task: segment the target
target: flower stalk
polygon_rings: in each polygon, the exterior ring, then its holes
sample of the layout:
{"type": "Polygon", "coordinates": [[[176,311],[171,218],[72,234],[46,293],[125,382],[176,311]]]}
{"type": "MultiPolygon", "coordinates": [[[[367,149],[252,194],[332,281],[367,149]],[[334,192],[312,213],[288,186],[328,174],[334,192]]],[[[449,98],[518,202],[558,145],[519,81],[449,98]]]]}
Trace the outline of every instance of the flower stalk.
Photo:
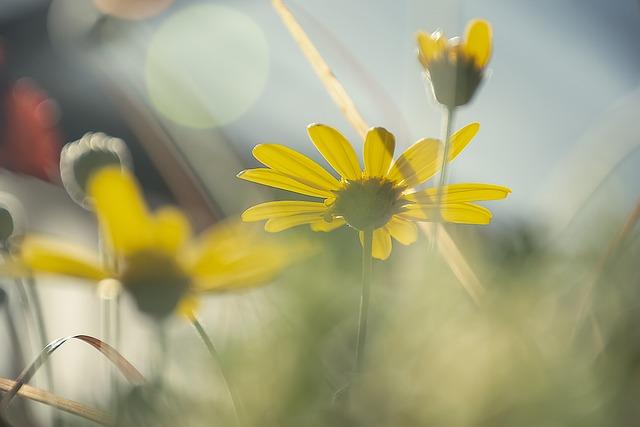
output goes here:
{"type": "Polygon", "coordinates": [[[189,318],[197,333],[207,349],[210,355],[217,364],[230,400],[236,421],[236,425],[239,427],[243,425],[239,411],[239,401],[234,391],[226,374],[222,361],[222,359],[213,342],[201,323],[195,315],[190,315],[189,318]]]}
{"type": "Polygon", "coordinates": [[[368,317],[370,294],[370,288],[372,276],[373,264],[372,250],[373,230],[367,230],[363,232],[362,259],[362,286],[360,303],[358,331],[356,349],[356,373],[360,373],[362,369],[364,354],[366,343],[368,323],[368,317]]]}
{"type": "Polygon", "coordinates": [[[442,204],[444,189],[447,183],[448,177],[448,159],[450,155],[450,142],[455,111],[455,107],[449,107],[445,106],[442,118],[442,128],[443,140],[441,153],[440,166],[441,164],[438,183],[436,190],[436,197],[435,204],[437,213],[437,217],[431,242],[431,247],[432,251],[435,250],[438,236],[438,232],[444,221],[443,215],[442,204]]]}

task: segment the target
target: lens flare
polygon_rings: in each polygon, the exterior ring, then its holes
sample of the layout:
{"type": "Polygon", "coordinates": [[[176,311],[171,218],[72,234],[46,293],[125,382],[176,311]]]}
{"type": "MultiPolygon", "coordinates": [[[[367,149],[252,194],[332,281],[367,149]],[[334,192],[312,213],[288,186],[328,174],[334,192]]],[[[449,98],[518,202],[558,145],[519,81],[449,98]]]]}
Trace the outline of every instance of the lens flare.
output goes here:
{"type": "Polygon", "coordinates": [[[152,38],[146,61],[146,83],[150,102],[163,115],[181,125],[194,128],[207,128],[224,125],[235,120],[248,110],[260,96],[267,79],[269,59],[268,46],[263,32],[249,16],[228,7],[217,5],[197,5],[185,8],[168,19],[152,38]]]}

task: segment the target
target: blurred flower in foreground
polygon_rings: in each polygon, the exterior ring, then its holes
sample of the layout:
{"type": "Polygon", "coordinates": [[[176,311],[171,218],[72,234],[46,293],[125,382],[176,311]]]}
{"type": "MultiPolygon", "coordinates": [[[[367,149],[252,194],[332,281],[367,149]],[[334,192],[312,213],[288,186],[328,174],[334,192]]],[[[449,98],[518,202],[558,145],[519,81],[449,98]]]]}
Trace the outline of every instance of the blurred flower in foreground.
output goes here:
{"type": "Polygon", "coordinates": [[[492,45],[492,30],[490,24],[484,20],[477,19],[470,22],[467,27],[464,39],[460,41],[454,39],[448,40],[442,32],[438,31],[429,35],[424,32],[417,33],[418,57],[432,84],[434,95],[439,102],[449,108],[453,108],[467,104],[472,98],[484,75],[484,71],[491,57],[492,45]]]}
{"type": "MultiPolygon", "coordinates": [[[[342,134],[327,125],[315,124],[308,127],[309,136],[316,147],[327,161],[341,176],[340,181],[311,159],[287,147],[276,144],[262,144],[255,147],[252,154],[267,167],[242,171],[238,176],[245,180],[314,197],[323,198],[324,202],[302,201],[276,201],[263,203],[247,209],[241,217],[246,221],[267,220],[265,227],[267,231],[276,232],[307,223],[315,231],[330,231],[347,224],[359,231],[362,240],[365,232],[373,232],[373,257],[386,260],[392,249],[391,236],[403,244],[412,244],[417,238],[417,228],[414,221],[438,221],[435,187],[415,192],[413,188],[426,181],[439,171],[438,155],[442,142],[429,138],[421,139],[409,148],[392,164],[395,145],[394,136],[383,128],[371,128],[366,135],[364,149],[364,171],[362,171],[354,149],[342,134]]],[[[449,222],[471,224],[488,224],[491,218],[490,210],[470,202],[484,200],[502,199],[510,193],[509,188],[487,184],[456,184],[445,186],[442,202],[442,217],[449,222]]],[[[448,160],[452,160],[467,146],[480,127],[475,122],[456,132],[451,139],[452,148],[448,160]]]]}
{"type": "Polygon", "coordinates": [[[294,249],[258,238],[247,230],[241,223],[229,222],[212,227],[195,240],[191,240],[191,228],[184,214],[175,208],[163,208],[154,213],[149,212],[137,183],[130,172],[117,166],[105,166],[93,173],[89,179],[87,187],[102,232],[115,263],[111,268],[105,268],[100,262],[98,255],[81,248],[48,237],[31,235],[25,237],[20,249],[20,258],[25,265],[37,272],[60,274],[93,280],[117,278],[133,296],[140,310],[154,317],[162,318],[172,313],[179,306],[188,316],[195,308],[194,296],[201,293],[242,288],[264,283],[285,267],[304,254],[300,247],[294,249]]]}

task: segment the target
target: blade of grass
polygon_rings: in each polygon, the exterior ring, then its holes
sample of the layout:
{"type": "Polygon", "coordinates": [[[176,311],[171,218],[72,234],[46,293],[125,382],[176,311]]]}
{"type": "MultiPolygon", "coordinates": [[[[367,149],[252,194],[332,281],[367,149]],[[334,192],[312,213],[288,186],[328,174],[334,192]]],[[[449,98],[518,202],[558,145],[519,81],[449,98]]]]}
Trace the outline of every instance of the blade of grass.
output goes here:
{"type": "Polygon", "coordinates": [[[123,375],[130,382],[138,385],[147,382],[140,372],[129,362],[112,347],[97,338],[85,335],[75,335],[58,339],[53,341],[45,347],[30,365],[25,368],[17,378],[13,386],[6,393],[0,401],[0,414],[4,413],[12,400],[21,389],[28,382],[55,351],[67,342],[71,340],[78,340],[87,343],[102,353],[123,375]]]}
{"type": "MultiPolygon", "coordinates": [[[[111,425],[110,419],[105,412],[87,406],[72,400],[65,399],[49,392],[24,384],[20,386],[16,395],[37,402],[42,403],[66,412],[103,425],[111,425]]],[[[0,390],[4,392],[8,392],[18,386],[16,381],[0,377],[0,390]]]]}
{"type": "Polygon", "coordinates": [[[363,139],[369,127],[360,114],[352,100],[342,85],[335,76],[327,64],[296,19],[285,5],[282,0],[273,0],[272,3],[287,28],[318,76],[329,94],[345,116],[347,120],[363,139]]]}
{"type": "Polygon", "coordinates": [[[592,310],[592,303],[593,291],[598,284],[613,257],[632,232],[637,224],[640,220],[640,199],[627,218],[620,230],[613,238],[594,269],[583,292],[577,312],[575,324],[571,332],[570,344],[574,341],[579,330],[585,319],[589,318],[593,329],[594,339],[596,343],[596,354],[598,354],[604,349],[604,344],[599,323],[592,310]]]}
{"type": "MultiPolygon", "coordinates": [[[[280,16],[285,25],[309,62],[331,97],[352,127],[363,139],[369,127],[356,107],[353,101],[331,70],[294,16],[286,6],[282,0],[272,0],[273,7],[280,16]]],[[[481,296],[484,292],[484,287],[476,276],[462,253],[446,230],[442,229],[437,235],[438,247],[449,266],[473,301],[478,304],[481,296]]],[[[434,235],[429,224],[422,224],[421,229],[428,238],[434,235]]]]}

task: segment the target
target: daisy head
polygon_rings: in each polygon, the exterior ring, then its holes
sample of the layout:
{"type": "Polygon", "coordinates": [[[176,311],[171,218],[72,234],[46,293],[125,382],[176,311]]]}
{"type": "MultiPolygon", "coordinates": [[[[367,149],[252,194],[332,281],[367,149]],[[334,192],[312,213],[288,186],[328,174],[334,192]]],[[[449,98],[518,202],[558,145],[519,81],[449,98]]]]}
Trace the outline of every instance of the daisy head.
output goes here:
{"type": "MultiPolygon", "coordinates": [[[[439,140],[430,138],[421,139],[411,146],[394,161],[395,137],[382,127],[371,128],[364,139],[364,169],[353,147],[339,131],[326,125],[314,124],[308,127],[308,133],[312,142],[331,167],[338,173],[337,177],[303,154],[279,144],[260,144],[254,148],[252,155],[266,167],[242,171],[238,176],[245,180],[289,191],[321,200],[298,200],[265,202],[247,209],[241,217],[246,221],[266,220],[265,229],[270,232],[277,232],[308,223],[313,231],[330,231],[346,225],[358,231],[362,239],[365,232],[373,232],[373,257],[384,260],[391,254],[392,238],[405,245],[413,243],[417,238],[416,221],[438,221],[441,215],[444,221],[469,224],[487,224],[491,218],[490,210],[471,202],[482,200],[491,200],[505,198],[510,190],[504,187],[487,184],[455,184],[444,187],[441,207],[436,206],[437,188],[415,190],[417,186],[428,180],[438,172],[440,167],[439,157],[442,144],[439,140]]],[[[452,135],[448,161],[454,159],[468,144],[480,127],[474,122],[452,135]]]]}

